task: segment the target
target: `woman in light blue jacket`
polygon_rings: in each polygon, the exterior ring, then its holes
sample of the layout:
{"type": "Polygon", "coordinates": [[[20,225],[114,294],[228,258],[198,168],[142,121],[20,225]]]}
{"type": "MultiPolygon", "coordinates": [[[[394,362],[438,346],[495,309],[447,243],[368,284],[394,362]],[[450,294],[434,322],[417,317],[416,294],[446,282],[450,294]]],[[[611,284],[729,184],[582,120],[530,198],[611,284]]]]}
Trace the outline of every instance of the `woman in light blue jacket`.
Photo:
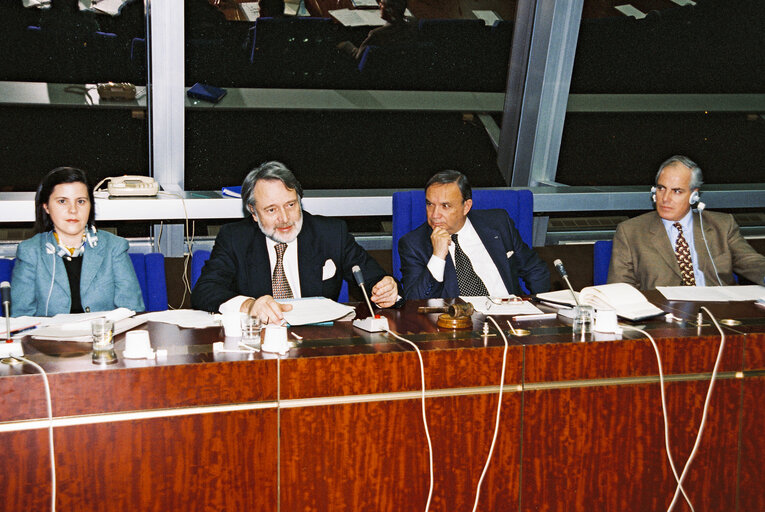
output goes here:
{"type": "Polygon", "coordinates": [[[136,311],[144,311],[144,305],[139,285],[129,256],[127,240],[106,232],[97,232],[94,223],[94,196],[84,172],[76,168],[61,167],[53,170],[44,178],[38,188],[35,200],[36,215],[35,236],[19,244],[12,276],[12,316],[50,316],[62,313],[75,313],[112,310],[120,306],[136,311]]]}

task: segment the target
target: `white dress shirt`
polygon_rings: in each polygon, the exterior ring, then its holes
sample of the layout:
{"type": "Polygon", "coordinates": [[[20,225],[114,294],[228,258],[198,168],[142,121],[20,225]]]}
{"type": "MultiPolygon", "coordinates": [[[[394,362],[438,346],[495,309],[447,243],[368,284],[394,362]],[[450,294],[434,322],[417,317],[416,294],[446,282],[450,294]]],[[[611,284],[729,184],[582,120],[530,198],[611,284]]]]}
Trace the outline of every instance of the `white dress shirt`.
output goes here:
{"type": "MultiPolygon", "coordinates": [[[[457,233],[460,246],[465,254],[470,260],[474,270],[478,276],[485,284],[490,296],[505,297],[509,295],[501,276],[494,262],[482,242],[469,219],[466,218],[464,225],[457,233]]],[[[427,266],[432,276],[439,282],[444,281],[445,260],[432,255],[427,266]]],[[[455,253],[455,245],[451,242],[448,247],[449,252],[456,270],[455,253]]]]}
{"type": "MultiPolygon", "coordinates": [[[[301,293],[299,276],[298,255],[298,238],[288,243],[283,258],[283,265],[286,277],[292,291],[294,298],[301,298],[301,293]]],[[[250,297],[239,295],[221,304],[218,310],[222,313],[239,312],[241,307],[242,303],[251,298],[257,299],[257,297],[250,297]]],[[[270,275],[272,276],[276,263],[276,252],[275,247],[278,242],[266,237],[266,243],[271,269],[270,275]]]]}

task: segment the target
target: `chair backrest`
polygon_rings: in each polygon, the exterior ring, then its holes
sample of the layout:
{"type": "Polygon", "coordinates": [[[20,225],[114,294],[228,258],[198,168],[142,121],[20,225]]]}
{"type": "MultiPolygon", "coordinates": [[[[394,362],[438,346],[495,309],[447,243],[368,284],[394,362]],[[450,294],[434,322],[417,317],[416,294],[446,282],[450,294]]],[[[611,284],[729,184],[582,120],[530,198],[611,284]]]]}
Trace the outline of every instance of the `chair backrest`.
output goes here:
{"type": "Polygon", "coordinates": [[[191,266],[191,283],[192,289],[200,276],[203,267],[205,263],[210,257],[210,250],[200,249],[193,251],[192,255],[191,266]]]}
{"type": "MultiPolygon", "coordinates": [[[[480,209],[489,209],[498,208],[505,209],[513,220],[524,242],[531,247],[533,240],[533,194],[528,190],[473,190],[473,208],[480,209]]],[[[394,276],[401,280],[401,267],[398,246],[399,238],[421,225],[426,219],[424,190],[414,191],[397,192],[393,194],[392,259],[394,276]]]]}
{"type": "Polygon", "coordinates": [[[168,309],[167,285],[166,280],[164,262],[164,255],[160,253],[139,254],[133,253],[129,253],[140,285],[146,311],[163,311],[168,309]]]}
{"type": "Polygon", "coordinates": [[[6,281],[10,283],[11,281],[13,268],[15,264],[15,258],[0,258],[0,282],[6,281]]]}
{"type": "Polygon", "coordinates": [[[599,285],[606,284],[607,282],[608,274],[612,251],[613,242],[610,240],[606,241],[596,241],[593,247],[593,285],[599,285]]]}

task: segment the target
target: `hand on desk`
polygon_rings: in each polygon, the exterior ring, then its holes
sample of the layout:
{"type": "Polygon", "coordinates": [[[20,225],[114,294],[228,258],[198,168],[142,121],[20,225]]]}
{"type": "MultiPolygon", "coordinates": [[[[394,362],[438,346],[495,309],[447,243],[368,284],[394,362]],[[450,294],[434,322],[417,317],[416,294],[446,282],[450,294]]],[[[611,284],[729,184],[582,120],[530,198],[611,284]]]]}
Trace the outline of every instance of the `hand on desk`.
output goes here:
{"type": "Polygon", "coordinates": [[[392,307],[396,302],[398,297],[397,282],[390,276],[384,276],[372,289],[372,294],[369,300],[382,308],[392,307]]]}
{"type": "Polygon", "coordinates": [[[282,324],[284,320],[283,312],[292,310],[293,306],[289,304],[280,304],[271,295],[265,295],[255,299],[251,298],[244,301],[239,310],[246,313],[253,317],[257,316],[263,324],[282,324]]]}

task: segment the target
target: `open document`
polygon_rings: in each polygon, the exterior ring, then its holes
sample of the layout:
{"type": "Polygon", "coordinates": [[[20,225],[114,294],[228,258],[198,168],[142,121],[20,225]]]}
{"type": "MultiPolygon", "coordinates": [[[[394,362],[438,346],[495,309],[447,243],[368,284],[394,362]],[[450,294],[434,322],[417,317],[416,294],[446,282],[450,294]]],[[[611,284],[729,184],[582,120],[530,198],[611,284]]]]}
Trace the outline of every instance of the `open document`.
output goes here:
{"type": "Polygon", "coordinates": [[[40,327],[30,333],[34,339],[87,342],[92,342],[90,321],[95,318],[106,317],[114,322],[114,336],[146,322],[145,317],[135,317],[135,312],[126,308],[119,308],[111,311],[76,314],[63,314],[48,318],[39,318],[42,322],[40,327]]]}
{"type": "MultiPolygon", "coordinates": [[[[593,306],[596,309],[611,309],[616,311],[617,315],[627,320],[636,321],[664,314],[665,312],[648,301],[642,293],[630,285],[623,283],[608,284],[583,288],[578,295],[579,303],[593,306]]],[[[574,306],[575,303],[568,289],[554,292],[542,293],[535,295],[540,300],[547,303],[574,306]]]]}

